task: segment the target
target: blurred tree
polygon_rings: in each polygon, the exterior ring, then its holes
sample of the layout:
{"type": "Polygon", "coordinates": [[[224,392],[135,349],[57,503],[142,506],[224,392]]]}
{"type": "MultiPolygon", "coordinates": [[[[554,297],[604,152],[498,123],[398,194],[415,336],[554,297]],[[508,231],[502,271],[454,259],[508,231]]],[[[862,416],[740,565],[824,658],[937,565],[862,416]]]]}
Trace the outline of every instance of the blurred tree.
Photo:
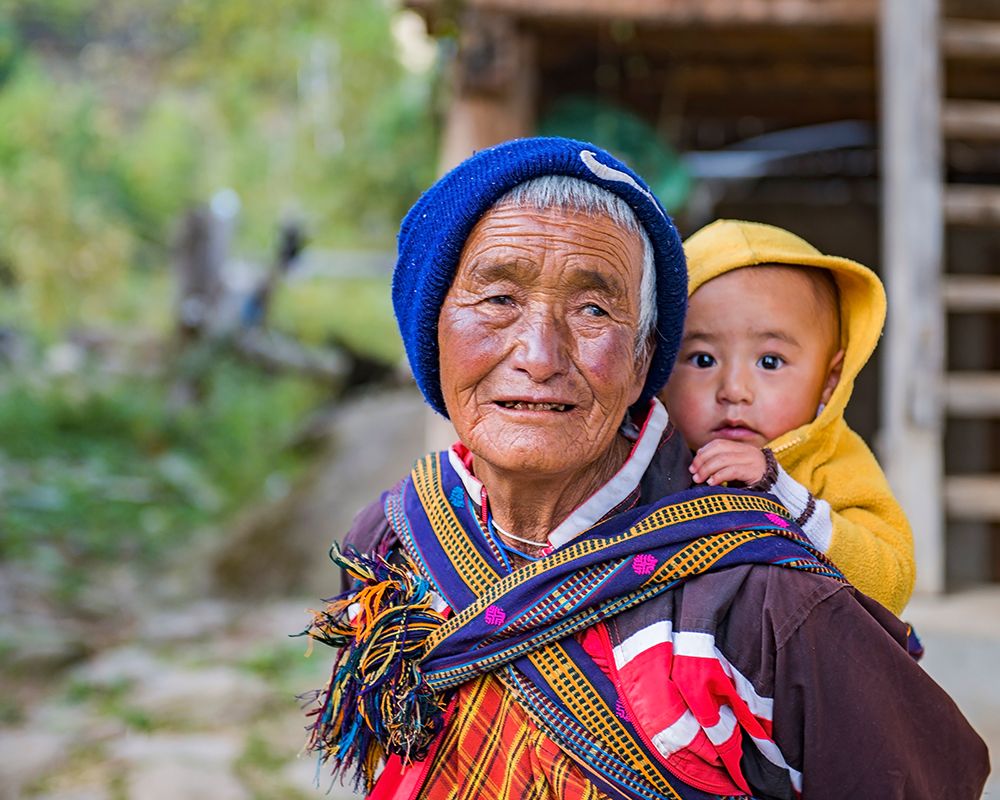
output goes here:
{"type": "Polygon", "coordinates": [[[133,243],[122,204],[122,195],[115,168],[114,131],[109,119],[101,117],[87,88],[73,85],[60,88],[31,60],[23,60],[0,94],[0,204],[0,260],[10,265],[27,305],[44,327],[77,320],[119,275],[128,263],[133,243]]]}
{"type": "Polygon", "coordinates": [[[19,56],[19,44],[16,32],[8,14],[4,9],[0,8],[0,86],[6,80],[19,56]]]}
{"type": "Polygon", "coordinates": [[[280,220],[292,214],[304,220],[313,242],[324,245],[388,247],[404,209],[434,176],[435,142],[431,72],[409,72],[399,61],[390,27],[398,5],[388,0],[291,0],[270,4],[250,4],[242,0],[5,0],[0,7],[0,262],[13,272],[29,314],[52,330],[83,318],[107,321],[116,307],[115,290],[126,267],[165,265],[171,226],[180,211],[210,196],[219,187],[232,187],[242,199],[241,248],[269,251],[280,220]]]}

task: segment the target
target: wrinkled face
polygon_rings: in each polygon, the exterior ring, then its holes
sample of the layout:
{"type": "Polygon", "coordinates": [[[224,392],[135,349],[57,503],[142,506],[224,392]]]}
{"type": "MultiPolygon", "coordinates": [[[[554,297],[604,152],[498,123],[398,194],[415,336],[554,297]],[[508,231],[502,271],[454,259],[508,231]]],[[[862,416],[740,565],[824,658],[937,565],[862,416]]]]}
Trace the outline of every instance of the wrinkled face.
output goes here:
{"type": "Polygon", "coordinates": [[[488,211],[468,236],[453,283],[441,309],[438,334],[442,390],[449,416],[464,444],[479,458],[495,469],[551,476],[585,470],[610,449],[628,407],[639,398],[650,359],[635,358],[642,259],[641,237],[616,225],[610,218],[557,209],[536,210],[505,206],[488,211]]]}
{"type": "Polygon", "coordinates": [[[810,277],[800,269],[774,266],[740,268],[706,282],[690,298],[683,339],[677,362],[662,396],[674,423],[694,450],[717,438],[748,442],[760,448],[783,433],[815,419],[819,404],[827,402],[839,378],[842,351],[837,351],[835,310],[818,295],[810,277]]]}

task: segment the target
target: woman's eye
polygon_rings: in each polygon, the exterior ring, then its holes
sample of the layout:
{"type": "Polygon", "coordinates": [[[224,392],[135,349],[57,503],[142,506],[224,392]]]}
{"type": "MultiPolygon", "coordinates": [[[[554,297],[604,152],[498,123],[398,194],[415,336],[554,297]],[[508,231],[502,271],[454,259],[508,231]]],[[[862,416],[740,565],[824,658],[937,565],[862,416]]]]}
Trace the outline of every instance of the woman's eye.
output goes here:
{"type": "Polygon", "coordinates": [[[487,297],[485,301],[490,304],[504,306],[513,304],[513,298],[509,295],[500,294],[487,297]]]}
{"type": "Polygon", "coordinates": [[[769,354],[761,357],[758,361],[758,365],[765,370],[775,370],[781,367],[785,362],[780,356],[769,354]]]}
{"type": "Polygon", "coordinates": [[[714,366],[716,362],[712,355],[705,353],[696,353],[689,357],[689,362],[696,367],[702,369],[714,366]]]}
{"type": "Polygon", "coordinates": [[[591,316],[606,316],[607,312],[601,307],[592,303],[588,303],[583,306],[584,313],[591,316]]]}

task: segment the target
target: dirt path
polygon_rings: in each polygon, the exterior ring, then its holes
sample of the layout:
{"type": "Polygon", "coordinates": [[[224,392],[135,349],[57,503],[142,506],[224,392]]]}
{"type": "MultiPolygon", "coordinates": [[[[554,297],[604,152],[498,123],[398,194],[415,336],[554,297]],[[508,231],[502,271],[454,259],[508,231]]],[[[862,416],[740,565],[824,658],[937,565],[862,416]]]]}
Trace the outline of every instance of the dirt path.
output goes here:
{"type": "Polygon", "coordinates": [[[237,555],[228,565],[227,581],[209,567],[218,544],[184,547],[182,564],[157,564],[157,578],[140,578],[130,564],[108,565],[101,573],[82,576],[87,589],[71,602],[57,600],[58,587],[43,575],[0,563],[0,799],[95,800],[284,800],[354,797],[353,793],[323,776],[318,789],[315,758],[297,756],[305,741],[305,718],[295,695],[325,685],[333,654],[321,646],[307,659],[305,638],[288,638],[308,624],[307,609],[339,590],[339,576],[325,556],[331,541],[344,532],[358,509],[406,472],[423,445],[424,406],[418,393],[412,389],[375,394],[341,405],[317,434],[334,442],[329,454],[319,459],[305,482],[275,504],[247,511],[230,532],[224,546],[237,555]],[[260,601],[268,593],[287,596],[290,585],[302,599],[260,601]],[[235,600],[207,599],[226,588],[235,600]]]}
{"type": "Polygon", "coordinates": [[[311,658],[304,657],[306,640],[286,637],[306,625],[308,601],[283,601],[249,609],[230,602],[203,601],[158,610],[142,620],[133,643],[121,644],[83,662],[38,692],[19,721],[0,728],[0,797],[57,800],[246,800],[354,797],[353,792],[336,784],[327,795],[328,777],[316,788],[316,762],[312,756],[298,757],[305,738],[305,719],[294,694],[323,685],[331,654],[320,647],[311,658]]]}

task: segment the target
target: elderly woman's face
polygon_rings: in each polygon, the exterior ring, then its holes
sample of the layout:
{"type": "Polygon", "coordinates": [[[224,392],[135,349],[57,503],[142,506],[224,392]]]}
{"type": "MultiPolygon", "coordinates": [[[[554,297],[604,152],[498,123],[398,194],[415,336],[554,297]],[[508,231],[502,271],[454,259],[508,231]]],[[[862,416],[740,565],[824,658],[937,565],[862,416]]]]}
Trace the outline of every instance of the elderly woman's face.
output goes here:
{"type": "Polygon", "coordinates": [[[442,390],[449,415],[463,443],[479,458],[500,469],[551,475],[575,472],[595,462],[610,448],[628,407],[637,400],[644,383],[649,361],[635,358],[643,251],[640,235],[617,226],[610,218],[557,209],[538,210],[507,207],[494,208],[481,219],[467,239],[453,283],[443,305],[439,320],[439,343],[442,390]]]}

